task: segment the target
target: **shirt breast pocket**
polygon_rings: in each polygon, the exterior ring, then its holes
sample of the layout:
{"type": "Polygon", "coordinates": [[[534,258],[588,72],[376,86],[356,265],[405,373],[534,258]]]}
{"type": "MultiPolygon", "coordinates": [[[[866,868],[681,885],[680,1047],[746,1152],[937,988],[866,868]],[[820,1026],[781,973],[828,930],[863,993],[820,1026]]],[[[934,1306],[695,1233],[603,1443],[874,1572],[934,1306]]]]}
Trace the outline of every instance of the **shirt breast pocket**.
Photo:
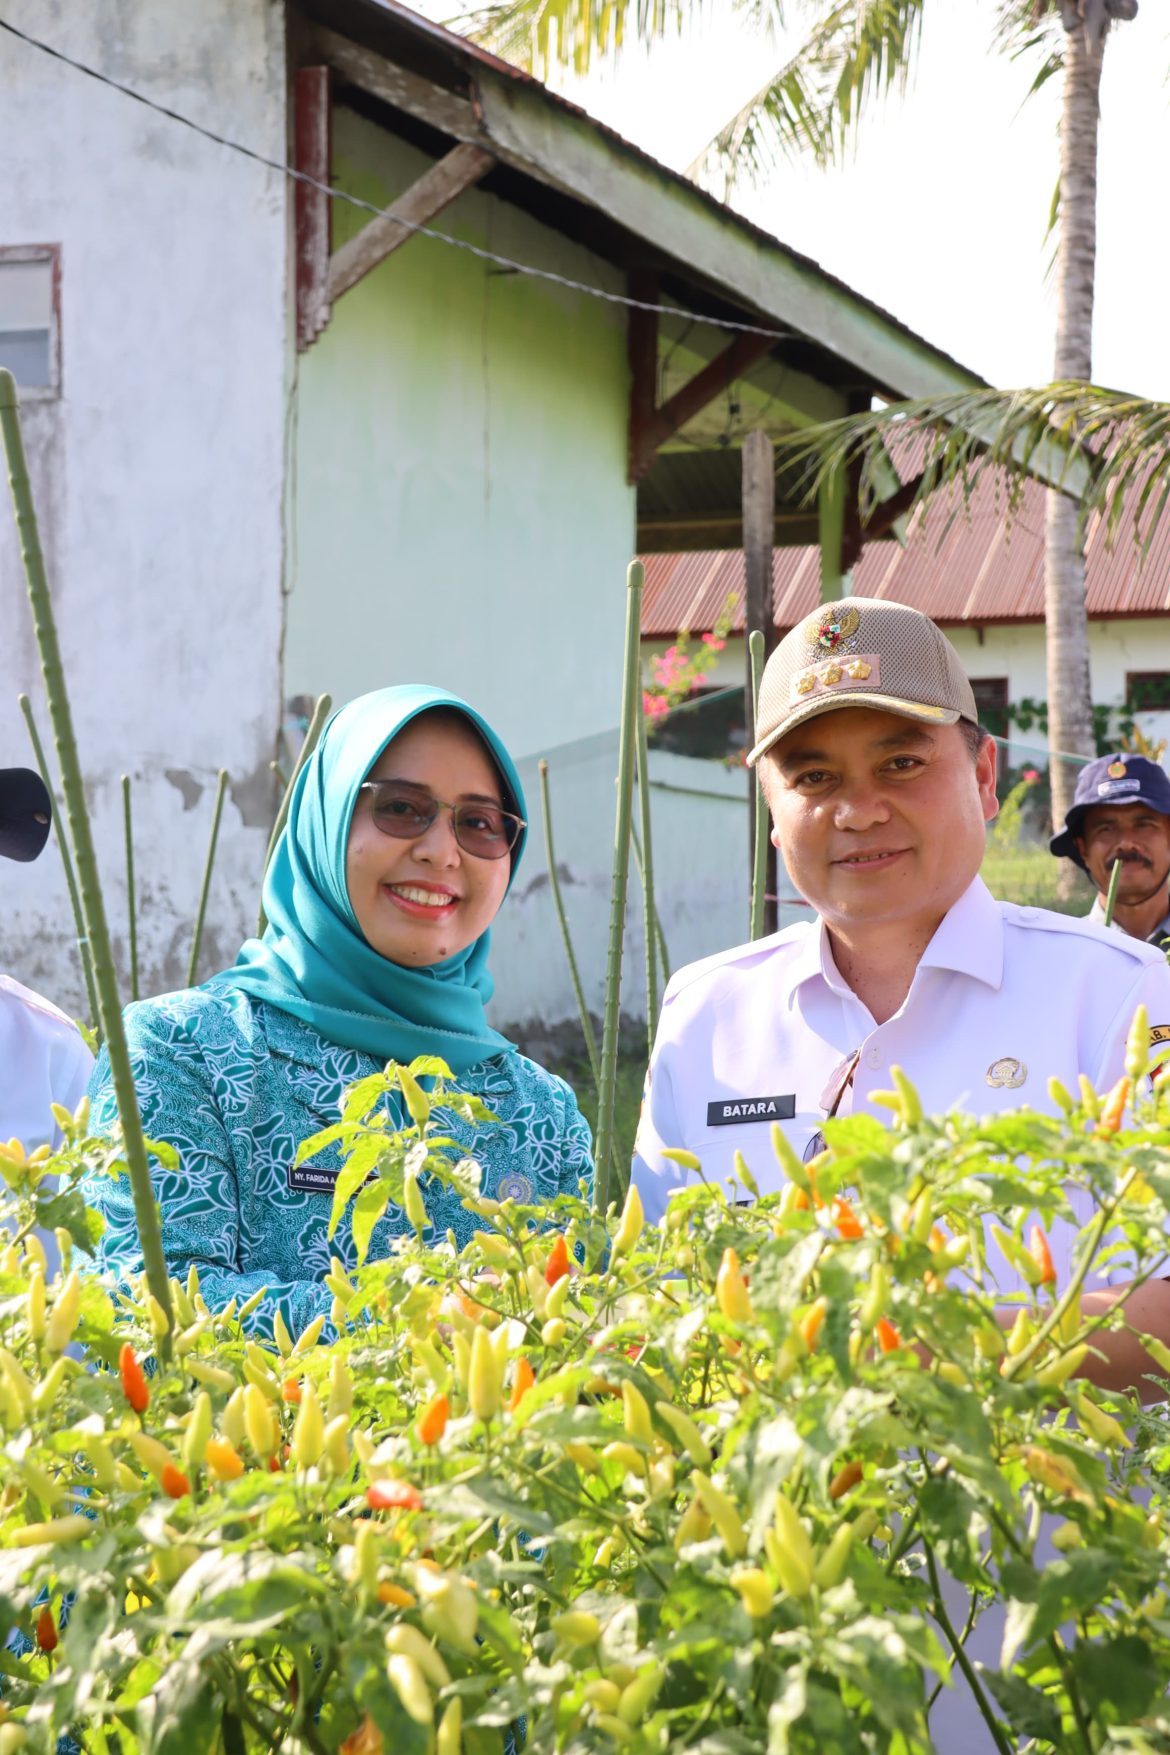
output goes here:
{"type": "MultiPolygon", "coordinates": [[[[762,1195],[781,1191],[788,1179],[776,1155],[772,1140],[772,1123],[768,1121],[741,1122],[704,1127],[698,1131],[693,1149],[700,1160],[704,1177],[709,1183],[726,1185],[725,1178],[735,1177],[735,1153],[740,1153],[762,1195]]],[[[798,1113],[777,1123],[798,1156],[803,1160],[819,1133],[823,1117],[818,1110],[798,1113]]],[[[741,1185],[734,1195],[737,1200],[751,1199],[749,1191],[741,1185]]]]}

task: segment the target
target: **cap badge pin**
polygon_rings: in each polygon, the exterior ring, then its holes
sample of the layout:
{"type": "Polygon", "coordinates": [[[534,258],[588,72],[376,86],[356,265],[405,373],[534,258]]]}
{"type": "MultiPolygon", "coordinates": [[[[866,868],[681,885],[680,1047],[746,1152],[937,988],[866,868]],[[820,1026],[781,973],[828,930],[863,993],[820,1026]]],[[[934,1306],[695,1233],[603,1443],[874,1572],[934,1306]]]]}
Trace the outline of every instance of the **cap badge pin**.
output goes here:
{"type": "Polygon", "coordinates": [[[867,662],[860,658],[850,661],[845,667],[849,678],[856,680],[866,680],[871,674],[872,666],[867,662]]]}
{"type": "Polygon", "coordinates": [[[1126,777],[1127,770],[1125,762],[1121,760],[1116,760],[1108,766],[1107,773],[1110,779],[1121,779],[1126,777]]]}
{"type": "Polygon", "coordinates": [[[992,1062],[986,1073],[986,1082],[988,1086],[1001,1088],[1016,1089],[1023,1085],[1027,1076],[1027,1066],[1014,1057],[1001,1057],[992,1062]]]}
{"type": "Polygon", "coordinates": [[[855,607],[845,606],[824,615],[817,626],[815,639],[817,645],[827,652],[834,652],[857,631],[861,615],[855,607]]]}

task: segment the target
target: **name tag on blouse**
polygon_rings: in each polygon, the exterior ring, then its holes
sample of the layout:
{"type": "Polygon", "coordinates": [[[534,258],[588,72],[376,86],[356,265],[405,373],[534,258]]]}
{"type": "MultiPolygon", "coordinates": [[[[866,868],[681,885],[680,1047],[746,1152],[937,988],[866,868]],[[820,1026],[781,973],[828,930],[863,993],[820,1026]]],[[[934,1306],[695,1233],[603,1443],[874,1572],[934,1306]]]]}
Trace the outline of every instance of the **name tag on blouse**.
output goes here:
{"type": "Polygon", "coordinates": [[[707,1123],[709,1127],[757,1122],[790,1120],[795,1117],[795,1093],[770,1096],[747,1097],[709,1102],[707,1106],[707,1123]]]}
{"type": "Polygon", "coordinates": [[[323,1194],[333,1197],[340,1170],[304,1165],[289,1167],[287,1174],[289,1187],[291,1191],[323,1194]]]}

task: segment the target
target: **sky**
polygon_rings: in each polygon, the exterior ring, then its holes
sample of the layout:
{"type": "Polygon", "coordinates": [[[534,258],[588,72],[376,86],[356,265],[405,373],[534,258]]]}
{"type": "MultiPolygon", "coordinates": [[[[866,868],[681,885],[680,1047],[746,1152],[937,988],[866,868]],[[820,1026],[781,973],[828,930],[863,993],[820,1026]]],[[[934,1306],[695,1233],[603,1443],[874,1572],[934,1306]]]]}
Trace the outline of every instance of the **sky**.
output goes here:
{"type": "MultiPolygon", "coordinates": [[[[860,146],[848,163],[831,172],[786,163],[763,187],[737,189],[733,205],[985,377],[1006,388],[1050,380],[1055,304],[1045,232],[1057,173],[1059,81],[1026,99],[1035,63],[1015,62],[991,50],[992,0],[940,0],[928,13],[916,78],[904,97],[895,94],[870,111],[860,146]]],[[[1170,399],[1170,341],[1167,290],[1170,280],[1170,231],[1163,218],[1170,129],[1170,20],[1163,0],[1143,0],[1139,18],[1110,32],[1103,85],[1099,185],[1098,291],[1094,335],[1094,376],[1098,383],[1170,399]]],[[[682,170],[786,55],[726,16],[721,23],[644,52],[626,50],[616,68],[596,69],[584,82],[565,75],[553,81],[565,95],[673,168],[682,170]]]]}

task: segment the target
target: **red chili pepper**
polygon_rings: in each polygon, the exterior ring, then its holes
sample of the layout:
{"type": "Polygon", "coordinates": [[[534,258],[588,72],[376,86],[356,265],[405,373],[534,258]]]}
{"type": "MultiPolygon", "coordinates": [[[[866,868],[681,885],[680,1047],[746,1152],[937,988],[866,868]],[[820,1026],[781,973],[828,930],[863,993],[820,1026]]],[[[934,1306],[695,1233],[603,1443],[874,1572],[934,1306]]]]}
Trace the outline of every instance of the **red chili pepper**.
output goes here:
{"type": "Polygon", "coordinates": [[[379,1480],[372,1483],[367,1491],[367,1503],[372,1510],[393,1509],[422,1510],[424,1502],[418,1491],[409,1483],[397,1480],[379,1480]]]}
{"type": "Polygon", "coordinates": [[[517,1361],[508,1407],[510,1413],[514,1411],[525,1394],[535,1383],[535,1373],[527,1357],[522,1354],[517,1361]]]}
{"type": "Polygon", "coordinates": [[[882,1353],[887,1353],[901,1348],[903,1344],[898,1328],[888,1318],[882,1317],[875,1326],[875,1335],[882,1353]]]}
{"type": "Polygon", "coordinates": [[[1041,1285],[1055,1285],[1057,1277],[1048,1240],[1042,1227],[1037,1224],[1032,1226],[1030,1234],[1029,1253],[1039,1272],[1041,1285]]]}
{"type": "Polygon", "coordinates": [[[449,1403],[447,1397],[441,1393],[435,1395],[427,1404],[420,1415],[416,1425],[416,1432],[420,1442],[425,1445],[430,1446],[437,1444],[445,1431],[449,1414],[449,1403]]]}
{"type": "Polygon", "coordinates": [[[274,1454],[269,1456],[268,1461],[268,1466],[269,1472],[280,1472],[281,1468],[281,1464],[277,1456],[274,1454]]]}
{"type": "Polygon", "coordinates": [[[557,1234],[553,1242],[545,1265],[544,1276],[547,1283],[550,1287],[554,1285],[569,1272],[569,1255],[567,1243],[563,1234],[557,1234]]]}
{"type": "Polygon", "coordinates": [[[845,1198],[839,1195],[834,1198],[832,1212],[833,1220],[840,1236],[845,1240],[856,1240],[862,1238],[864,1234],[863,1229],[849,1201],[845,1198]]]}
{"type": "Polygon", "coordinates": [[[186,1474],[174,1464],[168,1463],[163,1467],[160,1477],[160,1484],[164,1492],[173,1499],[180,1499],[190,1494],[190,1483],[186,1474]]]}
{"type": "Polygon", "coordinates": [[[51,1607],[46,1604],[39,1614],[36,1625],[36,1644],[43,1653],[50,1654],[57,1648],[59,1641],[57,1626],[51,1607]]]}
{"type": "Polygon", "coordinates": [[[150,1395],[146,1378],[130,1343],[126,1342],[122,1346],[119,1356],[119,1367],[122,1389],[128,1403],[136,1413],[142,1414],[149,1405],[150,1395]]]}

